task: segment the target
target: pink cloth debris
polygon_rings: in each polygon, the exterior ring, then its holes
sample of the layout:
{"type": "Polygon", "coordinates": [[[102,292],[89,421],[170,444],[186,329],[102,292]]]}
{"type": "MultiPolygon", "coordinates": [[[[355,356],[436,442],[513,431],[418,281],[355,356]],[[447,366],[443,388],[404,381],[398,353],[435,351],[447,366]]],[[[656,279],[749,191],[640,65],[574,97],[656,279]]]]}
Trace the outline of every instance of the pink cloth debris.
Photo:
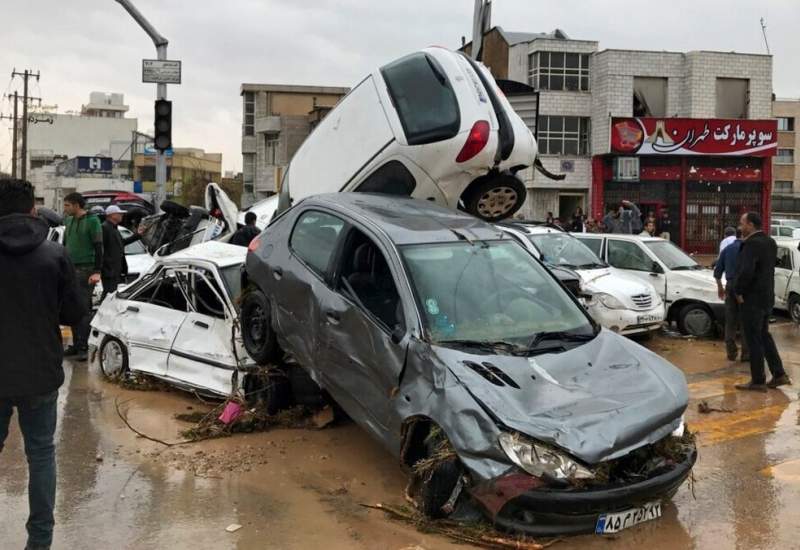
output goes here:
{"type": "Polygon", "coordinates": [[[241,405],[232,401],[227,403],[223,411],[219,417],[218,420],[227,425],[231,423],[237,419],[242,413],[242,409],[241,405]]]}

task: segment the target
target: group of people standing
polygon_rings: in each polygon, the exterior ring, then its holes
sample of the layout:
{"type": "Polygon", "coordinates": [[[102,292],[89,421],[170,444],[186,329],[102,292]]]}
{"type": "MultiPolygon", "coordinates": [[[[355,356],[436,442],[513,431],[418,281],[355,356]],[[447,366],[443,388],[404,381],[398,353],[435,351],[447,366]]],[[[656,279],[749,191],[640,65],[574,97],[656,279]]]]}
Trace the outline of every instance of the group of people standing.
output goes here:
{"type": "Polygon", "coordinates": [[[606,215],[599,219],[586,216],[581,207],[577,208],[570,219],[566,222],[554,216],[552,212],[547,212],[546,223],[573,232],[602,233],[631,234],[638,234],[644,236],[658,236],[669,240],[672,232],[672,221],[666,208],[661,209],[658,218],[651,210],[645,218],[636,204],[626,199],[617,204],[610,205],[606,215]]]}

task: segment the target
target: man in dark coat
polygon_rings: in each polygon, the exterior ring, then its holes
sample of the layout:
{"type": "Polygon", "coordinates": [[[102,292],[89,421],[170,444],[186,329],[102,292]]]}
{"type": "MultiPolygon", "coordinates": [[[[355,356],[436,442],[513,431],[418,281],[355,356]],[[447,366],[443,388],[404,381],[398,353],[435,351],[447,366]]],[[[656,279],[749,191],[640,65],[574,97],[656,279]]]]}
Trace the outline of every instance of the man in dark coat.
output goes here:
{"type": "Polygon", "coordinates": [[[248,212],[245,216],[245,225],[241,228],[237,230],[235,234],[231,237],[229,244],[247,247],[254,238],[260,234],[260,231],[256,225],[257,215],[253,212],[248,212]]]}
{"type": "Polygon", "coordinates": [[[15,179],[0,179],[0,293],[2,300],[0,311],[0,349],[4,350],[0,358],[0,452],[7,436],[12,414],[16,410],[29,467],[28,492],[30,514],[27,524],[29,549],[45,549],[50,547],[53,535],[56,482],[55,448],[53,438],[56,425],[58,389],[64,381],[62,365],[63,349],[60,325],[75,325],[86,313],[86,300],[78,288],[75,270],[64,247],[47,239],[49,225],[34,215],[33,187],[27,182],[15,179]]]}
{"type": "Polygon", "coordinates": [[[103,288],[102,300],[110,293],[115,292],[127,273],[128,269],[125,254],[125,246],[141,238],[141,234],[137,233],[123,240],[118,228],[123,219],[125,212],[116,205],[111,205],[106,208],[105,213],[106,218],[102,225],[103,245],[103,258],[101,272],[101,280],[103,288]]]}
{"type": "Polygon", "coordinates": [[[740,305],[743,331],[747,339],[750,352],[751,379],[749,383],[735,385],[738,390],[763,391],[792,383],[783,368],[782,362],[773,339],[769,332],[769,317],[774,306],[774,280],[777,251],[777,246],[774,240],[762,231],[762,223],[760,215],[754,212],[748,212],[741,217],[740,225],[743,241],[738,254],[734,287],[736,298],[740,305]],[[770,381],[766,382],[764,368],[765,358],[772,377],[770,381]]]}

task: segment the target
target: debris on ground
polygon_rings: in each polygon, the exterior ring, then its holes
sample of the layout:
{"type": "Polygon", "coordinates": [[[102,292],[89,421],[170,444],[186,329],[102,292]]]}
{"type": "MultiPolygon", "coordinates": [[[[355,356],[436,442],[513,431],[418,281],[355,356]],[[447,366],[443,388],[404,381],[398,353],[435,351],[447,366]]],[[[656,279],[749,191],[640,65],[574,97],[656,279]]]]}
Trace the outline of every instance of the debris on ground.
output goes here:
{"type": "Polygon", "coordinates": [[[223,409],[222,413],[220,415],[217,420],[226,426],[229,425],[238,419],[241,415],[243,410],[241,405],[235,401],[228,401],[223,409]]]}
{"type": "Polygon", "coordinates": [[[170,391],[170,386],[166,383],[158,379],[139,373],[128,373],[110,381],[115,382],[124,389],[138,391],[170,391]]]}
{"type": "Polygon", "coordinates": [[[531,550],[541,550],[557,542],[556,540],[543,544],[524,536],[511,536],[498,532],[489,524],[485,522],[473,522],[467,523],[444,519],[434,520],[424,517],[421,513],[404,506],[393,506],[379,503],[375,505],[361,504],[367,508],[380,510],[392,519],[404,522],[413,525],[422,532],[443,535],[459,543],[470,544],[481,548],[498,549],[531,550]]]}
{"type": "Polygon", "coordinates": [[[734,411],[728,408],[722,407],[713,407],[709,405],[707,401],[703,400],[698,405],[698,412],[702,414],[709,414],[713,412],[730,413],[734,411]]]}
{"type": "Polygon", "coordinates": [[[241,524],[232,524],[227,527],[226,526],[226,531],[230,533],[233,533],[239,530],[243,527],[241,524]]]}
{"type": "Polygon", "coordinates": [[[431,429],[425,440],[425,444],[430,450],[427,457],[416,462],[413,466],[413,472],[422,479],[428,480],[433,472],[439,464],[453,460],[458,458],[455,450],[447,437],[438,425],[434,425],[431,429]]]}
{"type": "Polygon", "coordinates": [[[335,418],[334,410],[330,405],[326,405],[326,406],[318,411],[312,416],[311,421],[314,428],[318,429],[322,429],[328,426],[334,422],[335,418]]]}
{"type": "MultiPolygon", "coordinates": [[[[181,432],[181,436],[191,441],[196,441],[220,437],[226,437],[236,433],[248,433],[258,431],[264,431],[274,427],[295,428],[306,428],[313,427],[312,410],[303,406],[297,406],[283,410],[274,415],[267,415],[261,407],[245,408],[242,403],[237,403],[241,408],[241,413],[226,425],[220,418],[228,404],[235,401],[230,398],[201,417],[195,426],[181,432]]],[[[189,417],[195,418],[195,415],[175,415],[182,418],[189,417]]]]}

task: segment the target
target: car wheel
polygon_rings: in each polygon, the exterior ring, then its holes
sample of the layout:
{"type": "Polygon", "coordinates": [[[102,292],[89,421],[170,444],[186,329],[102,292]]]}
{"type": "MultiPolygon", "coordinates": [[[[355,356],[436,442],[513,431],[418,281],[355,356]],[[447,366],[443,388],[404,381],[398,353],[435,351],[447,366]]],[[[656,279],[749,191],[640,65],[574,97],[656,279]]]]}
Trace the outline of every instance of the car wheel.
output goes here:
{"type": "Polygon", "coordinates": [[[796,295],[792,295],[789,299],[788,304],[788,309],[792,319],[794,322],[800,324],[800,296],[796,295]]]}
{"type": "Polygon", "coordinates": [[[257,288],[246,293],[241,303],[241,327],[244,346],[251,358],[259,364],[267,364],[279,359],[279,348],[276,335],[271,325],[270,304],[264,293],[257,288]]]}
{"type": "Polygon", "coordinates": [[[515,176],[508,173],[494,173],[477,179],[469,186],[462,196],[465,211],[488,222],[495,222],[512,216],[524,203],[526,196],[526,189],[522,182],[515,176]]]}
{"type": "Polygon", "coordinates": [[[126,346],[117,338],[106,336],[102,342],[99,351],[99,361],[100,369],[107,378],[113,380],[118,379],[126,375],[129,371],[129,356],[126,346]]]}
{"type": "Polygon", "coordinates": [[[444,509],[453,494],[459,481],[463,475],[463,468],[457,458],[442,462],[434,466],[427,479],[421,483],[418,495],[418,503],[421,513],[430,518],[442,518],[450,514],[444,509]]]}
{"type": "Polygon", "coordinates": [[[685,306],[681,309],[678,319],[678,327],[681,333],[697,337],[706,337],[712,335],[714,328],[714,320],[709,310],[702,304],[693,303],[685,306]]]}

